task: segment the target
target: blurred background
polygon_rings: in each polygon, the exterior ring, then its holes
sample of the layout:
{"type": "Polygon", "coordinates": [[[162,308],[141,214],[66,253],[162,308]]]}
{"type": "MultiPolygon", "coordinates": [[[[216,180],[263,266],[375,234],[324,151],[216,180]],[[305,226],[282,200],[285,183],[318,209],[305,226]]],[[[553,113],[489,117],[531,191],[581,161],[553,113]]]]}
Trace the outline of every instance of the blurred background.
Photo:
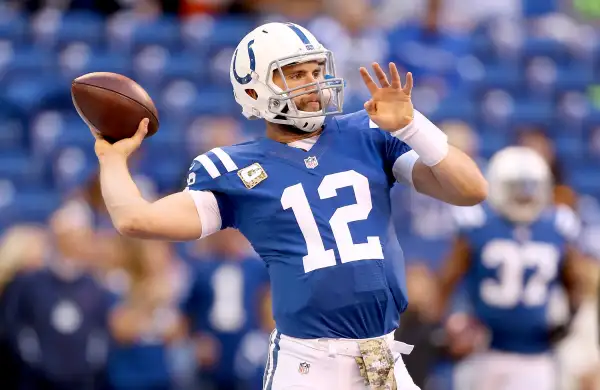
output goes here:
{"type": "MultiPolygon", "coordinates": [[[[550,164],[556,181],[555,200],[573,207],[585,223],[580,245],[592,259],[600,256],[600,8],[599,0],[0,0],[0,369],[0,389],[261,389],[269,332],[273,329],[267,271],[243,237],[233,231],[220,232],[203,241],[176,245],[118,237],[105,211],[98,186],[92,136],[71,105],[70,81],[93,70],[126,74],[146,88],[158,107],[162,126],[158,134],[146,141],[130,165],[137,183],[148,200],[182,189],[190,160],[212,148],[239,142],[263,133],[263,123],[242,120],[229,80],[229,61],[239,40],[255,26],[267,21],[292,21],[307,27],[334,53],[338,70],[347,81],[345,112],[361,109],[366,96],[357,68],[375,61],[392,61],[415,75],[414,105],[447,132],[451,143],[468,153],[484,168],[488,157],[503,146],[517,143],[538,149],[550,164]]],[[[423,389],[451,389],[457,364],[464,356],[459,339],[454,344],[441,334],[430,313],[436,286],[433,275],[440,267],[457,229],[450,207],[400,186],[394,189],[396,230],[406,257],[410,308],[403,316],[401,338],[418,346],[406,361],[412,376],[423,389]]],[[[599,390],[596,295],[591,291],[588,307],[562,345],[561,389],[599,390]]],[[[460,314],[465,304],[458,295],[452,311],[460,314]]]]}

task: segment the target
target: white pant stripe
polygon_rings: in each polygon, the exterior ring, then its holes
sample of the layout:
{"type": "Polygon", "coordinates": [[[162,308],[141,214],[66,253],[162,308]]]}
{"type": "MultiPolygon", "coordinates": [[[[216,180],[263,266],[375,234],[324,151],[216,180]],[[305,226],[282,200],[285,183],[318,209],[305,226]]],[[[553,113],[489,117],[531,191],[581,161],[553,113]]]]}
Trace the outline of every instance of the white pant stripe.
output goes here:
{"type": "Polygon", "coordinates": [[[271,333],[269,347],[269,352],[267,361],[267,365],[265,375],[263,382],[263,390],[272,382],[272,376],[274,372],[274,354],[276,345],[275,340],[278,333],[276,329],[271,333]]]}

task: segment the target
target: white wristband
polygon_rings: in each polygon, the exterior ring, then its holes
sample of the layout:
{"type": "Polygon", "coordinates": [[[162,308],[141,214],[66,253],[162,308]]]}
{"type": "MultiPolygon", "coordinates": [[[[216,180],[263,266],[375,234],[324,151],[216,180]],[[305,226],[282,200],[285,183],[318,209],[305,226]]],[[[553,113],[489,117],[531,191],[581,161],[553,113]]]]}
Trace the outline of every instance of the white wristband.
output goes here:
{"type": "Polygon", "coordinates": [[[415,110],[413,121],[407,126],[392,133],[393,136],[404,142],[414,150],[419,156],[425,165],[429,166],[433,166],[439,163],[447,156],[449,148],[446,135],[435,125],[422,114],[415,110]]]}

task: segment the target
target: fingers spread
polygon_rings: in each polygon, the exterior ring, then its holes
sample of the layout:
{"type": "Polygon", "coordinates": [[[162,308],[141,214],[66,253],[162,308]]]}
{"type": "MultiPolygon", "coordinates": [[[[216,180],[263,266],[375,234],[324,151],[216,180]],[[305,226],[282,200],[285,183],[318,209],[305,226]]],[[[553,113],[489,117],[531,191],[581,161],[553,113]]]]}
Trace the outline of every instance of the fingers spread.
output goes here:
{"type": "Polygon", "coordinates": [[[408,72],[406,76],[406,82],[404,87],[403,90],[406,94],[410,96],[413,86],[413,77],[411,72],[408,72]]]}
{"type": "Polygon", "coordinates": [[[372,66],[376,76],[378,79],[380,83],[381,87],[385,88],[390,86],[390,84],[387,78],[387,76],[381,67],[378,63],[373,63],[372,66]]]}
{"type": "Polygon", "coordinates": [[[360,69],[360,73],[362,77],[363,81],[372,95],[377,92],[378,88],[377,84],[374,82],[366,68],[362,67],[360,69]]]}
{"type": "Polygon", "coordinates": [[[396,89],[398,89],[402,88],[401,84],[401,80],[396,64],[390,61],[389,65],[389,69],[392,81],[392,87],[396,89]]]}

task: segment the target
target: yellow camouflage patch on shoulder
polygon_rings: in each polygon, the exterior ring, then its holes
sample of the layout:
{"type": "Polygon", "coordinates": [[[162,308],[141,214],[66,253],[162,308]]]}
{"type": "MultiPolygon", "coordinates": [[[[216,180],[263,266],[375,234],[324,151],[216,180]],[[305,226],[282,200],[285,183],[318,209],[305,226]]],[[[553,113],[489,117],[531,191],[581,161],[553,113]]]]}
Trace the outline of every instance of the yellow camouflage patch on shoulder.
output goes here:
{"type": "Polygon", "coordinates": [[[250,189],[254,187],[269,177],[266,172],[262,166],[258,163],[254,163],[247,167],[240,169],[237,173],[240,178],[246,187],[246,188],[250,189]]]}

